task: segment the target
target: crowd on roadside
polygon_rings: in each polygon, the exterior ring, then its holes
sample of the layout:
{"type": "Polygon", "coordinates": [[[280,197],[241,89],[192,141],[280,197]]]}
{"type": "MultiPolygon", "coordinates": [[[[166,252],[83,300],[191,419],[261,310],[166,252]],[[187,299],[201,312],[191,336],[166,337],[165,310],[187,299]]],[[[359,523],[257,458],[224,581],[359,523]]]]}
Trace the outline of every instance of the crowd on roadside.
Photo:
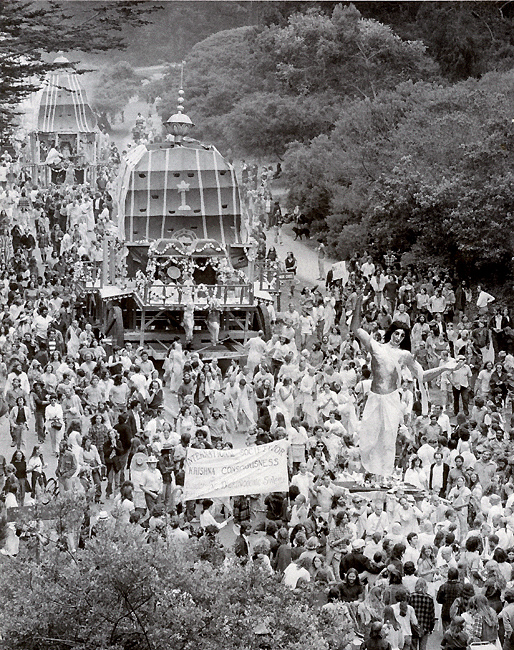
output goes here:
{"type": "MultiPolygon", "coordinates": [[[[13,456],[0,459],[0,485],[6,508],[29,504],[48,488],[50,456],[55,455],[59,493],[88,493],[97,503],[88,533],[102,525],[143,526],[150,535],[167,535],[180,539],[203,534],[208,558],[226,554],[216,537],[229,522],[237,525],[234,552],[241,560],[278,576],[293,590],[315,585],[323,602],[341,603],[370,650],[418,646],[423,650],[436,625],[442,625],[445,648],[461,648],[472,640],[499,641],[509,650],[514,623],[512,564],[514,560],[514,442],[511,438],[514,332],[508,310],[481,288],[472,290],[445,270],[402,268],[391,254],[381,261],[359,255],[347,261],[345,274],[337,280],[320,265],[321,285],[302,288],[299,299],[282,312],[272,313],[272,335],[267,339],[261,331],[247,342],[248,358],[225,369],[175,341],[160,373],[145,349],[127,345],[110,349],[89,322],[73,279],[73,268],[80,259],[99,260],[100,240],[111,219],[110,169],[97,187],[34,188],[29,181],[0,191],[5,228],[1,267],[0,362],[4,417],[8,419],[13,456]],[[423,414],[419,391],[411,372],[401,376],[402,419],[396,442],[396,476],[376,477],[363,472],[359,451],[359,421],[370,392],[372,368],[369,357],[349,328],[359,295],[366,297],[362,328],[381,342],[393,323],[402,323],[410,335],[412,354],[424,370],[455,362],[455,370],[440,375],[430,388],[430,411],[423,414]],[[184,462],[188,448],[225,448],[263,444],[282,438],[289,440],[290,492],[189,502],[183,500],[184,462]]],[[[66,542],[71,548],[80,541],[69,536],[66,542]]]]}

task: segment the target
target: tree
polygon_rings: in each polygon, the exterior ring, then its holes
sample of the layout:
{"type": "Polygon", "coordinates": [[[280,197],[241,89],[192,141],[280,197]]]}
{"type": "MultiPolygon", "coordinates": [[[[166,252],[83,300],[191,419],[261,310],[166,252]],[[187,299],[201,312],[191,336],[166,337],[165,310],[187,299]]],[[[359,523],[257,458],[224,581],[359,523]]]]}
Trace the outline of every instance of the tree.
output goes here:
{"type": "MultiPolygon", "coordinates": [[[[387,26],[362,17],[355,7],[337,5],[328,14],[325,7],[310,8],[306,13],[297,12],[289,15],[286,24],[272,24],[267,27],[244,27],[215,34],[193,48],[186,63],[186,83],[187,111],[197,125],[196,134],[216,141],[242,155],[281,156],[289,142],[303,142],[330,131],[346,97],[371,97],[408,79],[433,79],[437,74],[437,68],[420,42],[404,42],[387,26]]],[[[169,75],[164,84],[163,106],[169,111],[176,101],[176,75],[169,75]]]]}
{"type": "Polygon", "coordinates": [[[489,71],[504,71],[512,68],[514,53],[512,38],[514,7],[509,3],[492,0],[488,2],[417,2],[359,2],[359,10],[364,16],[389,24],[403,40],[420,40],[424,42],[432,58],[439,64],[442,73],[449,81],[457,81],[480,76],[489,71]]]}
{"type": "Polygon", "coordinates": [[[509,226],[513,211],[510,196],[514,163],[514,127],[507,117],[514,97],[511,73],[490,73],[482,78],[445,86],[432,83],[401,84],[395,89],[382,92],[373,100],[354,100],[346,103],[340,117],[329,136],[320,136],[307,145],[297,144],[288,147],[283,168],[285,178],[291,188],[290,203],[296,205],[319,227],[323,227],[334,252],[346,257],[350,242],[354,249],[374,248],[380,254],[391,248],[406,251],[419,260],[428,259],[459,266],[467,274],[491,278],[509,272],[512,250],[509,226]]]}
{"type": "Polygon", "coordinates": [[[353,97],[371,97],[381,90],[394,87],[399,83],[407,80],[434,79],[438,69],[426,53],[426,47],[419,41],[403,42],[389,27],[374,20],[364,19],[354,5],[345,6],[337,5],[330,16],[316,10],[291,15],[285,28],[274,25],[262,31],[257,40],[262,53],[263,69],[270,71],[276,87],[283,88],[296,95],[329,90],[336,94],[353,97]]]}
{"type": "Polygon", "coordinates": [[[255,27],[242,27],[240,28],[218,32],[195,46],[186,61],[186,93],[193,114],[199,117],[198,122],[228,113],[245,94],[262,88],[260,81],[253,72],[254,66],[254,58],[252,50],[252,39],[255,32],[255,27]]]}
{"type": "Polygon", "coordinates": [[[155,6],[146,6],[145,2],[137,1],[105,2],[83,4],[78,15],[67,9],[73,4],[53,2],[43,4],[34,2],[5,2],[0,5],[0,31],[2,35],[0,42],[0,131],[4,132],[11,126],[17,105],[30,93],[38,88],[41,80],[48,72],[59,67],[50,61],[50,54],[62,51],[101,52],[115,48],[120,50],[125,46],[121,32],[124,24],[145,24],[147,12],[156,10],[155,6]]]}
{"type": "Polygon", "coordinates": [[[265,626],[270,648],[336,650],[347,644],[351,621],[332,619],[310,605],[312,601],[308,590],[298,596],[253,565],[241,566],[233,558],[218,566],[200,559],[200,543],[191,542],[179,548],[160,539],[147,543],[138,531],[124,530],[119,533],[102,532],[74,555],[48,549],[39,565],[12,559],[3,564],[0,590],[2,645],[7,650],[42,650],[60,648],[132,648],[188,650],[194,648],[233,650],[259,647],[259,639],[255,632],[257,625],[265,626]]]}
{"type": "Polygon", "coordinates": [[[421,3],[415,22],[417,37],[423,39],[433,57],[439,62],[443,74],[451,81],[465,80],[469,77],[478,77],[488,71],[511,69],[514,59],[514,48],[511,37],[513,27],[512,10],[504,3],[493,2],[489,3],[475,2],[437,3],[421,3]]]}
{"type": "Polygon", "coordinates": [[[133,95],[137,93],[142,87],[142,78],[138,76],[130,64],[124,61],[121,61],[111,66],[107,66],[102,72],[95,87],[92,98],[92,105],[99,113],[113,117],[117,113],[123,109],[133,95]]]}
{"type": "Polygon", "coordinates": [[[333,104],[333,98],[324,94],[297,98],[276,93],[253,93],[240,100],[222,121],[225,142],[234,151],[243,155],[266,156],[272,153],[280,159],[290,141],[308,142],[314,135],[328,131],[331,127],[338,114],[338,106],[333,104]]]}

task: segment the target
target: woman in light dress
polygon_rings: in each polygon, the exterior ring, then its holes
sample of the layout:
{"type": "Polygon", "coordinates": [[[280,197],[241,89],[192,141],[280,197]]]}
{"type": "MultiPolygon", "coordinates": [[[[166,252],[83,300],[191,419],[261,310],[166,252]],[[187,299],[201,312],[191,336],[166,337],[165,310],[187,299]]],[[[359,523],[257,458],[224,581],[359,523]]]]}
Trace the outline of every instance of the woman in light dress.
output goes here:
{"type": "Polygon", "coordinates": [[[79,338],[81,331],[76,320],[73,320],[66,333],[66,341],[67,351],[70,356],[75,357],[78,355],[78,351],[80,346],[80,338],[79,338]]]}
{"type": "Polygon", "coordinates": [[[184,358],[181,345],[179,341],[174,341],[166,358],[163,365],[164,371],[164,384],[167,384],[170,391],[176,393],[182,382],[182,378],[184,363],[184,358]]]}
{"type": "Polygon", "coordinates": [[[255,368],[262,360],[265,356],[267,351],[267,346],[264,340],[264,331],[259,331],[256,337],[249,339],[245,345],[248,349],[248,355],[246,367],[252,375],[255,368]]]}
{"type": "Polygon", "coordinates": [[[293,384],[290,377],[284,377],[281,382],[278,383],[276,387],[276,408],[283,413],[286,423],[286,427],[290,427],[291,423],[291,419],[294,415],[294,409],[295,403],[293,391],[293,384]]]}
{"type": "Polygon", "coordinates": [[[237,387],[237,391],[235,405],[235,417],[237,425],[241,431],[246,431],[255,425],[256,421],[256,405],[252,386],[247,382],[245,378],[241,376],[238,383],[233,385],[237,387]]]}

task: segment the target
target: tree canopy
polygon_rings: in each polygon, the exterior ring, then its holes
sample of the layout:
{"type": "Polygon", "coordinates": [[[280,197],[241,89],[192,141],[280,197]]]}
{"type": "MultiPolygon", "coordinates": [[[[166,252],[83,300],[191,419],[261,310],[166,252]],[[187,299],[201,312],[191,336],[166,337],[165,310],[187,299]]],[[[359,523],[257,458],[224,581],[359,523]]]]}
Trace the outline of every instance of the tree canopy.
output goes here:
{"type": "Polygon", "coordinates": [[[359,2],[359,9],[363,15],[387,23],[404,39],[418,39],[424,41],[429,53],[438,64],[444,77],[450,81],[457,81],[479,76],[489,71],[498,71],[511,69],[514,61],[514,49],[513,31],[514,9],[509,3],[492,0],[488,2],[473,1],[465,2],[438,2],[424,1],[402,2],[359,2]]]}
{"type": "Polygon", "coordinates": [[[418,253],[419,260],[436,258],[440,261],[456,263],[468,274],[500,274],[510,269],[511,249],[509,230],[514,207],[511,199],[514,129],[508,117],[513,98],[512,73],[492,73],[479,80],[470,80],[447,86],[432,83],[402,84],[392,91],[385,91],[372,100],[349,102],[330,135],[317,138],[307,145],[292,145],[286,155],[284,169],[291,191],[290,200],[292,204],[298,203],[306,214],[327,232],[336,252],[346,258],[348,251],[371,246],[382,252],[391,248],[418,253]]]}
{"type": "Polygon", "coordinates": [[[102,71],[95,86],[92,98],[92,105],[98,112],[114,117],[115,114],[123,109],[133,95],[137,93],[142,87],[142,78],[138,76],[132,66],[127,61],[121,61],[112,65],[106,66],[102,71]]]}
{"type": "Polygon", "coordinates": [[[191,648],[234,650],[260,647],[258,626],[264,626],[269,648],[336,650],[345,646],[350,621],[331,618],[318,609],[309,606],[312,602],[309,590],[298,596],[251,563],[244,567],[233,558],[221,563],[204,560],[211,544],[205,538],[178,546],[160,539],[147,543],[135,528],[118,533],[102,531],[75,554],[48,549],[39,563],[10,559],[3,562],[0,589],[0,626],[2,630],[2,647],[9,650],[42,650],[60,648],[133,648],[185,650],[191,648]]]}
{"type": "MultiPolygon", "coordinates": [[[[210,138],[241,155],[282,156],[288,144],[295,141],[306,142],[316,136],[330,131],[345,98],[364,97],[369,98],[406,80],[431,80],[437,77],[437,67],[427,54],[425,46],[420,41],[403,41],[389,27],[371,19],[364,19],[354,6],[336,5],[330,14],[315,6],[304,13],[292,13],[285,24],[273,24],[263,27],[245,27],[217,33],[192,48],[186,64],[186,83],[187,111],[198,126],[197,134],[210,138]]],[[[163,111],[169,111],[174,102],[165,87],[174,88],[176,82],[174,74],[164,84],[163,111]]]]}

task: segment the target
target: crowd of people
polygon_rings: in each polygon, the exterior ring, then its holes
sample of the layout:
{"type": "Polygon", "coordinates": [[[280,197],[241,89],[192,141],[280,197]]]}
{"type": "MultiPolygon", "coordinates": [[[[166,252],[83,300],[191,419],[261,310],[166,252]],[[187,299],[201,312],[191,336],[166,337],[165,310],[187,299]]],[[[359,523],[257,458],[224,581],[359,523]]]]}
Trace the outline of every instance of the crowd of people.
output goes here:
{"type": "MultiPolygon", "coordinates": [[[[59,494],[92,494],[92,516],[87,535],[102,525],[137,527],[183,541],[193,534],[208,540],[209,558],[233,553],[242,561],[277,576],[293,590],[317,588],[322,604],[340,604],[369,650],[416,647],[425,650],[429,635],[440,626],[444,647],[454,650],[477,640],[500,643],[509,650],[514,626],[514,442],[511,419],[514,372],[514,331],[508,310],[479,286],[475,291],[443,269],[403,268],[390,253],[383,260],[354,255],[339,280],[320,263],[321,285],[304,288],[283,312],[271,310],[271,337],[261,332],[247,341],[247,357],[228,366],[206,361],[177,335],[161,370],[142,346],[111,347],[92,326],[74,282],[73,270],[79,260],[100,261],[102,236],[111,223],[113,171],[107,165],[96,188],[82,186],[37,188],[28,181],[0,188],[3,239],[1,267],[0,366],[3,399],[0,414],[11,441],[12,458],[0,457],[0,488],[6,509],[30,504],[47,493],[54,465],[59,494]],[[185,502],[183,495],[185,461],[188,448],[223,449],[264,444],[279,439],[288,439],[289,492],[185,502]],[[237,535],[229,550],[217,540],[229,522],[237,535]],[[392,472],[373,471],[377,461],[385,463],[391,453],[392,472]],[[375,426],[378,430],[367,456],[363,451],[375,426]]],[[[19,553],[19,544],[3,545],[2,555],[19,553]]],[[[80,542],[79,534],[66,537],[69,551],[80,542]]],[[[264,187],[274,170],[264,170],[264,187]]]]}

